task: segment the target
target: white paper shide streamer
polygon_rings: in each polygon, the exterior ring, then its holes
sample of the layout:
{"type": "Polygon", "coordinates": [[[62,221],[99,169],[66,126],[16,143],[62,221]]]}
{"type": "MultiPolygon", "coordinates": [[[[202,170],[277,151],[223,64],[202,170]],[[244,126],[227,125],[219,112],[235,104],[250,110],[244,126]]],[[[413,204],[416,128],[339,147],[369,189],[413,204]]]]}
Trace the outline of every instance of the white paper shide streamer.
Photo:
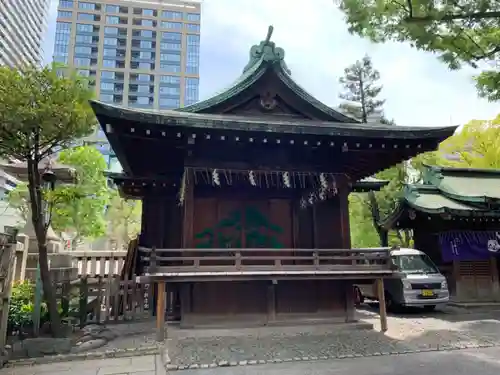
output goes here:
{"type": "Polygon", "coordinates": [[[214,185],[220,186],[220,177],[217,169],[214,169],[212,172],[212,179],[214,185]]]}
{"type": "Polygon", "coordinates": [[[257,185],[254,171],[250,170],[248,175],[249,181],[252,186],[256,186],[257,185]]]}
{"type": "Polygon", "coordinates": [[[291,188],[290,177],[290,176],[289,172],[284,172],[282,175],[284,184],[287,188],[291,188]]]}
{"type": "Polygon", "coordinates": [[[181,182],[179,193],[179,205],[182,206],[185,200],[186,188],[186,179],[187,181],[186,174],[186,170],[184,170],[181,182]]]}

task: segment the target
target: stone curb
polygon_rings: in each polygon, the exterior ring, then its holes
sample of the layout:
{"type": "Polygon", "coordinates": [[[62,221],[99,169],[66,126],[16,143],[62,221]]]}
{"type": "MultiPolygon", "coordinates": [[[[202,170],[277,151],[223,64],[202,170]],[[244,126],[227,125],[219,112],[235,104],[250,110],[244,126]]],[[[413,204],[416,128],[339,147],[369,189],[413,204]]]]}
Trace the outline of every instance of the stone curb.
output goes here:
{"type": "Polygon", "coordinates": [[[157,345],[146,346],[148,347],[120,349],[113,349],[101,352],[76,353],[64,354],[43,357],[9,360],[3,368],[9,368],[27,366],[31,366],[41,364],[46,364],[56,362],[63,362],[83,360],[118,358],[140,356],[161,354],[161,348],[157,345]]]}
{"type": "Polygon", "coordinates": [[[220,361],[216,363],[205,364],[177,365],[164,362],[165,369],[168,371],[178,371],[192,369],[204,369],[220,367],[225,367],[244,366],[275,363],[292,362],[312,361],[319,360],[345,359],[350,358],[366,358],[378,356],[385,356],[409,354],[428,352],[448,351],[452,351],[468,349],[487,348],[500,346],[500,344],[487,343],[489,344],[447,345],[440,345],[432,347],[421,348],[387,352],[376,352],[365,354],[352,354],[344,355],[322,356],[311,356],[288,358],[282,359],[258,360],[226,361],[220,361]]]}

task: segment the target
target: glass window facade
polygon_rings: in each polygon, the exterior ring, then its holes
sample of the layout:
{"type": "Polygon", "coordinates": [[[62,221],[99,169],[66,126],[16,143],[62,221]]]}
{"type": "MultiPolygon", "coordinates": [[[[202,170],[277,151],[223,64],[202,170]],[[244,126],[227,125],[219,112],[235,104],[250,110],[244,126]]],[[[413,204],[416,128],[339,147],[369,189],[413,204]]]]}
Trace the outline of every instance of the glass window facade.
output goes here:
{"type": "Polygon", "coordinates": [[[78,13],[77,18],[78,20],[85,21],[98,21],[96,15],[88,13],[78,13]]]}
{"type": "MultiPolygon", "coordinates": [[[[189,12],[180,8],[171,10],[149,9],[146,1],[132,5],[123,3],[108,4],[95,0],[58,0],[59,4],[54,57],[55,61],[74,65],[82,76],[88,77],[93,82],[99,82],[96,88],[98,92],[97,97],[101,100],[109,103],[133,107],[171,109],[195,103],[199,100],[199,90],[200,14],[191,8],[189,12]],[[71,36],[76,39],[70,43],[71,36]]],[[[112,153],[107,142],[100,144],[100,140],[95,146],[103,153],[112,153]]]]}
{"type": "Polygon", "coordinates": [[[65,11],[59,10],[58,13],[57,17],[60,18],[71,18],[73,13],[72,11],[65,11]]]}
{"type": "Polygon", "coordinates": [[[163,11],[161,17],[164,18],[174,20],[182,20],[183,18],[183,14],[182,12],[170,11],[163,11]]]}
{"type": "Polygon", "coordinates": [[[161,24],[161,28],[168,29],[178,30],[182,30],[183,26],[183,23],[179,22],[162,21],[161,24]]]}
{"type": "Polygon", "coordinates": [[[74,2],[71,0],[60,0],[58,5],[60,9],[61,8],[73,8],[74,6],[74,2]]]}
{"type": "Polygon", "coordinates": [[[96,10],[96,4],[92,3],[84,2],[80,2],[78,3],[78,7],[79,9],[92,10],[96,10]]]}
{"type": "Polygon", "coordinates": [[[110,13],[119,13],[119,6],[117,5],[111,5],[107,4],[105,8],[105,12],[110,13]]]}
{"type": "Polygon", "coordinates": [[[119,24],[119,17],[115,16],[107,16],[106,19],[106,23],[109,24],[119,24]]]}
{"type": "Polygon", "coordinates": [[[191,32],[200,32],[200,24],[196,24],[188,23],[186,25],[186,29],[191,32]]]}
{"type": "Polygon", "coordinates": [[[55,62],[59,63],[68,64],[69,49],[71,34],[71,23],[67,22],[57,22],[56,27],[55,39],[54,50],[54,54],[53,58],[55,62]]]}
{"type": "Polygon", "coordinates": [[[186,15],[186,19],[187,21],[196,22],[200,22],[201,18],[201,15],[198,13],[187,13],[186,15]]]}
{"type": "Polygon", "coordinates": [[[200,35],[192,34],[186,34],[186,54],[185,69],[186,73],[191,74],[199,74],[200,45],[200,35]]]}
{"type": "Polygon", "coordinates": [[[185,80],[184,101],[184,105],[190,105],[196,103],[199,99],[199,80],[198,78],[190,77],[186,77],[185,80]]]}

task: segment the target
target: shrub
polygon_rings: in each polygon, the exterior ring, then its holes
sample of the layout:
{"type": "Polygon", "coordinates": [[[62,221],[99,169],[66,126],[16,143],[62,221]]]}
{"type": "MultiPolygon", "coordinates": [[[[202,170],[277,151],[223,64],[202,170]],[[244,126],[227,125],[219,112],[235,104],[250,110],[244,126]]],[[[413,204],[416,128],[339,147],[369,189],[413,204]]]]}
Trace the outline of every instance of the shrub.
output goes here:
{"type": "MultiPolygon", "coordinates": [[[[12,288],[12,291],[9,308],[8,324],[11,330],[18,329],[32,325],[32,319],[34,308],[34,304],[35,286],[29,281],[22,281],[18,282],[15,282],[12,288]]],[[[44,306],[42,306],[42,315],[44,311],[44,306]]]]}

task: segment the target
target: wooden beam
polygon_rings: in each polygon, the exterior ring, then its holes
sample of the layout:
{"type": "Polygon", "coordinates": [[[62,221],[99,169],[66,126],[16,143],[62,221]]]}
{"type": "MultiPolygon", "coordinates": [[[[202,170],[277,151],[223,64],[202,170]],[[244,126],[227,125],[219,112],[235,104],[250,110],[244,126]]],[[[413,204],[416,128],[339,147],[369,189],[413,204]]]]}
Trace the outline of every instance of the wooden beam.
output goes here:
{"type": "Polygon", "coordinates": [[[159,342],[163,342],[165,339],[165,294],[166,290],[164,281],[160,281],[156,284],[158,285],[157,291],[157,295],[156,326],[156,340],[159,342]]]}
{"type": "Polygon", "coordinates": [[[386,332],[388,328],[387,321],[387,316],[386,305],[384,289],[383,279],[382,278],[378,278],[377,280],[376,278],[376,285],[379,303],[379,310],[380,318],[381,330],[382,332],[386,332]]]}

